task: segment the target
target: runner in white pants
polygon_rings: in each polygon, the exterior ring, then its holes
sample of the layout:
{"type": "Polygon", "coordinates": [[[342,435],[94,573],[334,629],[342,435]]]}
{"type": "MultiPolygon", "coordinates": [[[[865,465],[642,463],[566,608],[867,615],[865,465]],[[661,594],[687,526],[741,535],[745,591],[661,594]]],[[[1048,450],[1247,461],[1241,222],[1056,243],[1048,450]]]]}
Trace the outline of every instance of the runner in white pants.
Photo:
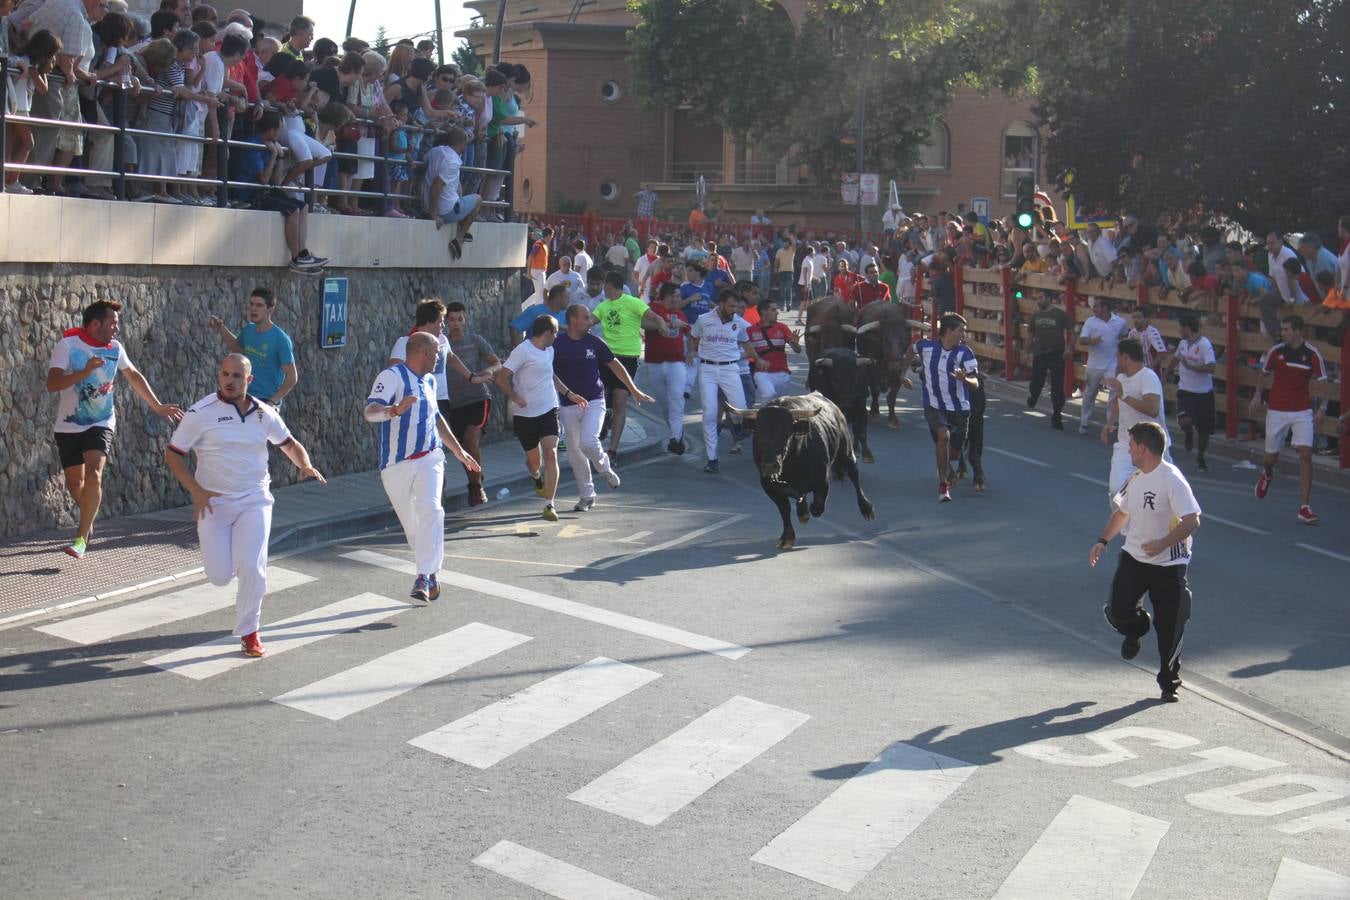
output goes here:
{"type": "Polygon", "coordinates": [[[1105,380],[1116,374],[1116,349],[1119,342],[1127,334],[1128,326],[1124,320],[1112,312],[1112,301],[1107,298],[1092,298],[1092,308],[1094,315],[1083,323],[1077,343],[1078,347],[1087,351],[1079,432],[1083,435],[1087,432],[1100,387],[1105,380]]]}
{"type": "Polygon", "coordinates": [[[690,334],[689,362],[699,365],[699,381],[706,459],[705,472],[714,473],[720,471],[717,455],[719,409],[718,392],[720,388],[730,406],[741,409],[746,405],[742,382],[736,365],[745,352],[753,366],[760,361],[749,343],[745,326],[735,313],[737,295],[733,289],[723,289],[719,295],[717,307],[696,319],[690,334]]]}
{"type": "Polygon", "coordinates": [[[258,637],[262,601],[266,591],[266,569],[273,497],[269,489],[268,444],[276,445],[296,465],[301,479],[326,480],[312,465],[306,449],[294,439],[276,409],[249,397],[246,390],[252,378],[250,360],[241,354],[229,354],[218,367],[218,390],[191,407],[175,430],[165,455],[168,467],[191,497],[207,579],[219,587],[238,577],[235,636],[240,638],[245,656],[261,657],[265,651],[258,637]],[[185,457],[190,450],[198,457],[195,473],[190,471],[185,457]]]}
{"type": "Polygon", "coordinates": [[[1144,351],[1140,340],[1127,338],[1120,341],[1117,348],[1117,376],[1104,381],[1111,393],[1106,424],[1099,435],[1103,443],[1110,444],[1112,431],[1118,423],[1118,436],[1113,446],[1108,485],[1110,498],[1119,493],[1136,468],[1132,460],[1129,434],[1134,425],[1144,421],[1153,421],[1161,427],[1164,440],[1163,461],[1171,463],[1168,438],[1163,409],[1163,386],[1155,371],[1144,364],[1144,351]]]}
{"type": "Polygon", "coordinates": [[[380,476],[383,485],[414,554],[417,575],[409,597],[426,602],[435,601],[440,595],[438,576],[444,557],[444,513],[442,502],[445,457],[441,447],[447,447],[469,472],[480,472],[479,465],[461,446],[438,410],[436,381],[433,376],[440,350],[436,335],[417,331],[407,339],[405,360],[383,370],[373,384],[363,413],[367,421],[379,424],[380,476]]]}
{"type": "Polygon", "coordinates": [[[684,431],[684,417],[687,398],[685,337],[691,326],[683,310],[689,299],[681,296],[678,286],[671,280],[660,285],[648,309],[662,321],[661,329],[647,329],[644,344],[644,364],[641,372],[645,372],[646,383],[653,387],[653,392],[663,406],[670,435],[666,448],[668,452],[679,455],[685,452],[684,431]]]}

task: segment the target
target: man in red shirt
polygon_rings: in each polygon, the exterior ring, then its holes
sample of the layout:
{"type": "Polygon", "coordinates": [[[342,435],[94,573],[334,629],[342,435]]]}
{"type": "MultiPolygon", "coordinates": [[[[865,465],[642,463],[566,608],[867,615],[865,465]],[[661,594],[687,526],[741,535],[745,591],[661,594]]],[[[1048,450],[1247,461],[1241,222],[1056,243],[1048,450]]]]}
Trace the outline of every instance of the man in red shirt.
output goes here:
{"type": "Polygon", "coordinates": [[[862,279],[858,274],[850,270],[848,260],[840,258],[836,264],[836,271],[833,277],[832,282],[834,297],[841,300],[851,300],[854,288],[862,279]]]}
{"type": "Polygon", "coordinates": [[[771,299],[763,299],[756,306],[761,320],[748,329],[749,341],[759,358],[754,375],[755,387],[762,403],[788,394],[791,386],[789,369],[786,354],[786,347],[790,345],[794,352],[801,353],[800,334],[778,321],[779,309],[777,302],[771,299]]]}
{"type": "Polygon", "coordinates": [[[1258,409],[1268,375],[1272,376],[1266,414],[1266,453],[1255,490],[1256,498],[1264,498],[1274,476],[1274,467],[1285,439],[1292,431],[1291,444],[1299,454],[1301,501],[1297,518],[1306,524],[1315,524],[1319,519],[1309,506],[1312,480],[1312,449],[1317,428],[1322,418],[1321,399],[1311,397],[1310,384],[1313,379],[1325,380],[1326,370],[1320,353],[1304,340],[1304,320],[1294,314],[1282,321],[1281,340],[1268,350],[1262,360],[1262,373],[1249,407],[1249,414],[1254,417],[1258,409]]]}
{"type": "Polygon", "coordinates": [[[685,451],[683,428],[686,395],[685,391],[686,367],[685,336],[691,326],[683,310],[690,299],[681,296],[679,286],[671,281],[664,281],[655,291],[655,299],[649,303],[649,310],[663,323],[660,329],[645,329],[644,362],[642,369],[651,378],[652,392],[665,409],[670,436],[666,451],[679,455],[685,451]]]}
{"type": "Polygon", "coordinates": [[[879,272],[875,263],[868,263],[865,268],[865,280],[858,281],[853,287],[847,299],[859,309],[877,301],[886,302],[891,302],[891,295],[889,286],[879,281],[879,272]]]}

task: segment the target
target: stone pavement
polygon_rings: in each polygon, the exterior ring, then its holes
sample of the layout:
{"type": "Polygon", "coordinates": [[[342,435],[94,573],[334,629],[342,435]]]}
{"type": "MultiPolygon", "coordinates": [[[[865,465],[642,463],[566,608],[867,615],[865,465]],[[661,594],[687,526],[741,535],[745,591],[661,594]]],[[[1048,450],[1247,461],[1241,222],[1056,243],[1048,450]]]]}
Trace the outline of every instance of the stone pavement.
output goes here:
{"type": "MultiPolygon", "coordinates": [[[[195,579],[202,571],[190,505],[160,512],[98,520],[88,554],[78,562],[62,551],[73,535],[71,528],[34,533],[0,542],[0,625],[73,606],[133,594],[177,580],[195,579]]],[[[332,478],[324,486],[313,481],[276,488],[270,548],[274,556],[365,533],[396,527],[398,523],[375,470],[332,478]]],[[[515,494],[531,489],[518,443],[509,435],[483,447],[483,462],[488,475],[484,485],[491,501],[503,487],[515,494]]],[[[620,470],[627,464],[664,452],[664,429],[655,412],[631,410],[621,445],[620,470]]],[[[447,512],[468,505],[457,466],[447,465],[447,512]]],[[[571,472],[564,454],[560,454],[561,484],[569,483],[571,472]]],[[[108,477],[119,477],[114,468],[108,477]]]]}

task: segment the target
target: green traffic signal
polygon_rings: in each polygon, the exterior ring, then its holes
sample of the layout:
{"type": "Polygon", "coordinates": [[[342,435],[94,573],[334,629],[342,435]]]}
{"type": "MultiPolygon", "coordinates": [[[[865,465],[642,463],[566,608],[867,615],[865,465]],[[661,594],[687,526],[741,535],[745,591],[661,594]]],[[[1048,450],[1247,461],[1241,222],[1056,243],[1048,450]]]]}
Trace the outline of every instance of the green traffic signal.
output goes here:
{"type": "Polygon", "coordinates": [[[1034,225],[1034,217],[1031,212],[1023,211],[1016,214],[1016,223],[1019,228],[1028,230],[1034,225]]]}

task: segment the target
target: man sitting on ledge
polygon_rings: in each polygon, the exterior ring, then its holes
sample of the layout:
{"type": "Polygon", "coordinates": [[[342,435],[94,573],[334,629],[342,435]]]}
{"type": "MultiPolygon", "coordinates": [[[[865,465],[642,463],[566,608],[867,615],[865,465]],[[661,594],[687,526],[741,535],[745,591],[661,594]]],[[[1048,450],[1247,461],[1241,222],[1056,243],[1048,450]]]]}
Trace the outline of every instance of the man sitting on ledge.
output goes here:
{"type": "Polygon", "coordinates": [[[282,190],[278,185],[292,183],[313,161],[303,162],[289,170],[280,159],[283,147],[278,143],[283,121],[278,113],[269,110],[258,119],[254,134],[245,140],[259,145],[258,149],[240,151],[232,160],[234,171],[232,181],[258,183],[262,189],[241,189],[236,192],[254,209],[280,212],[284,219],[284,235],[290,259],[289,268],[295,272],[312,275],[322,274],[327,258],[313,256],[305,246],[307,231],[307,204],[300,194],[282,190]]]}
{"type": "Polygon", "coordinates": [[[481,198],[477,193],[460,197],[460,173],[468,138],[463,128],[453,127],[447,132],[438,133],[434,138],[433,147],[426,159],[427,208],[434,214],[437,230],[448,223],[459,225],[457,237],[449,241],[448,250],[453,260],[462,256],[462,244],[474,240],[469,230],[479,213],[481,198]]]}

